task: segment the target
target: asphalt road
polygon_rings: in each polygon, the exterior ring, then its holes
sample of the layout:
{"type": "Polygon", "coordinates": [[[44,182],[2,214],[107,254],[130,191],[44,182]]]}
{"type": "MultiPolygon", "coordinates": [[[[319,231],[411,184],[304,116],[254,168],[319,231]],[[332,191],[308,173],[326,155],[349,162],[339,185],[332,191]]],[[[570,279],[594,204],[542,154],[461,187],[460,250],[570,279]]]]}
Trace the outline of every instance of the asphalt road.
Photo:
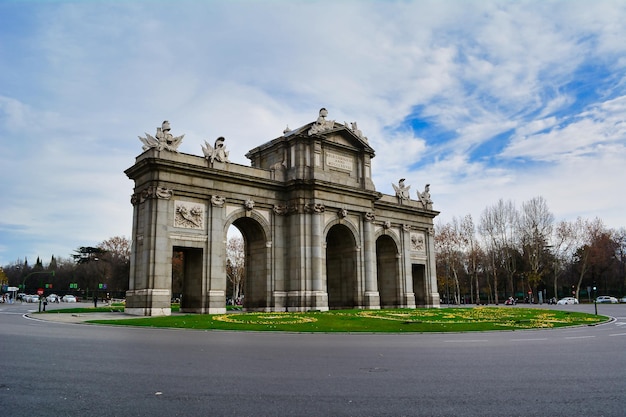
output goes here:
{"type": "MultiPolygon", "coordinates": [[[[27,309],[36,309],[35,305],[0,305],[0,416],[403,416],[626,416],[626,305],[601,305],[599,313],[616,317],[614,321],[603,325],[551,330],[400,335],[352,334],[299,334],[149,329],[62,323],[29,319],[23,316],[27,309]]],[[[562,306],[571,310],[589,310],[590,306],[562,306]]]]}

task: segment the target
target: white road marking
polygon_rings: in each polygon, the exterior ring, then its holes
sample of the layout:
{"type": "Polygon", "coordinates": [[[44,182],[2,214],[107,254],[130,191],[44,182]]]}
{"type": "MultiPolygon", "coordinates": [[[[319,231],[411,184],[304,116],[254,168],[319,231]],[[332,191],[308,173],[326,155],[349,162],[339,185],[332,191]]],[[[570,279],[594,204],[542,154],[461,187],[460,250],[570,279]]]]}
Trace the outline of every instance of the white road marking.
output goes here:
{"type": "Polygon", "coordinates": [[[589,336],[577,336],[565,337],[565,339],[583,339],[590,338],[594,338],[597,336],[591,335],[589,336]]]}
{"type": "Polygon", "coordinates": [[[547,338],[530,338],[526,339],[512,339],[510,340],[516,342],[521,341],[544,341],[549,339],[547,338]]]}

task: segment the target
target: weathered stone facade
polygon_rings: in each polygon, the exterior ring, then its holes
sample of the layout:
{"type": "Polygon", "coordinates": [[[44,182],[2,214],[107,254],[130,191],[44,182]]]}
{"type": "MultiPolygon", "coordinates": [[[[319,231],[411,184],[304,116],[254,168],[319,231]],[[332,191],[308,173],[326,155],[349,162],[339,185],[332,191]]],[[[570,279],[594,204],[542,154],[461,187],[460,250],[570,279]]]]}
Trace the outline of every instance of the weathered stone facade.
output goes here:
{"type": "Polygon", "coordinates": [[[246,246],[246,287],[244,309],[261,311],[299,311],[350,308],[375,309],[389,307],[439,307],[434,256],[433,219],[439,212],[433,211],[428,187],[413,200],[404,184],[394,197],[377,192],[371,178],[371,160],[375,153],[357,127],[326,120],[326,112],[323,108],[317,120],[253,149],[246,155],[251,161],[251,168],[228,162],[224,139],[220,137],[213,148],[207,143],[202,147],[205,157],[183,154],[156,141],[143,140],[145,150],[125,173],[136,183],[132,200],[134,207],[130,282],[125,312],[138,315],[169,315],[172,292],[172,258],[174,250],[184,252],[184,278],[182,286],[181,311],[201,313],[225,313],[226,285],[226,240],[229,227],[233,224],[242,232],[246,246]]]}

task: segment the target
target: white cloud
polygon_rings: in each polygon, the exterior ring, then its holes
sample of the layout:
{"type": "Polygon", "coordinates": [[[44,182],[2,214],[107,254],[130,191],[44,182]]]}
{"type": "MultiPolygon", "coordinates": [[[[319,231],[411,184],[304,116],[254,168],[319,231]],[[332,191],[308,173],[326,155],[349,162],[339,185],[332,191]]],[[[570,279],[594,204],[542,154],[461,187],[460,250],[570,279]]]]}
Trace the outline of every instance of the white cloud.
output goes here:
{"type": "Polygon", "coordinates": [[[117,234],[130,235],[132,182],[122,173],[141,151],[140,135],[151,133],[167,118],[175,135],[186,134],[180,151],[200,155],[202,143],[224,135],[233,162],[247,164],[246,151],[280,135],[285,127],[295,128],[316,119],[319,108],[327,107],[330,119],[357,123],[377,152],[373,164],[376,185],[381,191],[392,193],[391,184],[404,176],[414,191],[429,182],[436,207],[443,217],[477,212],[501,198],[523,200],[543,194],[558,216],[597,213],[618,226],[620,170],[624,163],[626,88],[624,72],[626,3],[618,1],[518,2],[458,2],[434,1],[376,2],[84,2],[26,3],[33,13],[17,33],[7,24],[0,33],[16,40],[0,50],[0,154],[0,176],[3,180],[3,203],[0,208],[4,236],[28,237],[31,245],[18,247],[0,236],[0,265],[20,256],[65,256],[79,245],[92,244],[117,234]],[[415,131],[412,120],[428,121],[426,130],[415,131]],[[579,200],[577,188],[593,193],[579,200]]]}

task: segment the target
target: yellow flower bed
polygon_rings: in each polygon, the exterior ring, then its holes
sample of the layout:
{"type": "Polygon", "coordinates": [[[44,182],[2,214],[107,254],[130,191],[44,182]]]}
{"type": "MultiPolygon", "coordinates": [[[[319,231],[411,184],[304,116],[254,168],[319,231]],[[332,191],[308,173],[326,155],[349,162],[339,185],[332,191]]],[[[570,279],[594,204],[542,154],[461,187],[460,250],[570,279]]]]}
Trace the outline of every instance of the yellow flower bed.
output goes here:
{"type": "Polygon", "coordinates": [[[227,314],[214,316],[213,319],[219,321],[231,323],[246,324],[274,325],[287,324],[296,324],[316,322],[316,318],[296,313],[283,313],[278,312],[274,313],[257,313],[235,314],[227,314]]]}
{"type": "Polygon", "coordinates": [[[555,313],[551,312],[545,312],[532,319],[524,320],[514,319],[511,310],[502,308],[476,307],[477,308],[457,309],[450,311],[417,310],[409,311],[404,311],[368,310],[357,313],[363,317],[385,320],[390,320],[408,322],[438,324],[461,324],[483,322],[488,322],[501,327],[530,328],[550,328],[557,324],[566,324],[574,321],[568,317],[562,318],[557,317],[555,313]]]}

